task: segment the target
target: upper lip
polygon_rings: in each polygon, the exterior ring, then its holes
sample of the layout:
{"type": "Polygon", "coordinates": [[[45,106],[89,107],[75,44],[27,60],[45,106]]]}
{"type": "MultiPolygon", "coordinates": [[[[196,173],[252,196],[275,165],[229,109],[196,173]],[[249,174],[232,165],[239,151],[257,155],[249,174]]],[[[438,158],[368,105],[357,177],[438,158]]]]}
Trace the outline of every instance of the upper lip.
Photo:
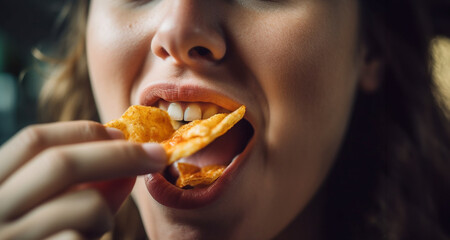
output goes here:
{"type": "Polygon", "coordinates": [[[211,103],[228,110],[232,111],[236,109],[243,104],[220,92],[210,88],[192,84],[188,84],[180,85],[168,83],[159,83],[150,85],[143,89],[139,96],[139,104],[147,106],[154,106],[158,100],[162,99],[169,102],[176,102],[180,101],[185,102],[204,102],[211,103]]]}
{"type": "MultiPolygon", "coordinates": [[[[176,84],[166,82],[168,83],[155,83],[147,85],[138,95],[138,101],[140,105],[149,106],[156,106],[157,102],[162,99],[168,102],[200,102],[211,103],[223,108],[231,112],[243,105],[246,105],[242,102],[234,99],[230,96],[218,90],[198,84],[176,84]]],[[[255,131],[258,127],[258,122],[254,116],[252,109],[247,106],[247,110],[244,117],[252,126],[255,131]]]]}

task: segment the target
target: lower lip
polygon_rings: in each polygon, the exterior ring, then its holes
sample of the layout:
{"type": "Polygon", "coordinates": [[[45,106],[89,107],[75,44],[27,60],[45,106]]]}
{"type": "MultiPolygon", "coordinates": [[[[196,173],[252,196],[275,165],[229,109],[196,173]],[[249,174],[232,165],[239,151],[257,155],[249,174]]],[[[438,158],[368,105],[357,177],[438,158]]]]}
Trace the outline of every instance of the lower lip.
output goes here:
{"type": "Polygon", "coordinates": [[[159,173],[150,174],[145,177],[145,183],[148,191],[155,200],[161,204],[168,207],[180,209],[193,209],[205,206],[217,200],[234,179],[240,168],[240,166],[248,156],[256,138],[255,139],[255,133],[244,150],[226,169],[221,177],[216,180],[213,184],[207,187],[190,189],[186,190],[178,188],[169,182],[159,173]]]}

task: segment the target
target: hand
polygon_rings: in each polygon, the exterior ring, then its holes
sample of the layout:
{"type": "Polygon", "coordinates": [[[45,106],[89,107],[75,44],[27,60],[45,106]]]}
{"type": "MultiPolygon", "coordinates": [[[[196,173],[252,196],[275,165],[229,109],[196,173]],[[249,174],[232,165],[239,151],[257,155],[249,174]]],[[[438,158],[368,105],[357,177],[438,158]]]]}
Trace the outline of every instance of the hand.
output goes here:
{"type": "Polygon", "coordinates": [[[107,231],[111,226],[114,213],[130,193],[137,175],[160,171],[165,167],[166,155],[160,144],[137,144],[128,142],[124,140],[111,140],[123,138],[121,132],[115,129],[107,129],[98,123],[86,121],[77,121],[33,126],[27,128],[19,133],[0,148],[0,239],[42,239],[66,231],[88,237],[97,236],[107,231]]]}

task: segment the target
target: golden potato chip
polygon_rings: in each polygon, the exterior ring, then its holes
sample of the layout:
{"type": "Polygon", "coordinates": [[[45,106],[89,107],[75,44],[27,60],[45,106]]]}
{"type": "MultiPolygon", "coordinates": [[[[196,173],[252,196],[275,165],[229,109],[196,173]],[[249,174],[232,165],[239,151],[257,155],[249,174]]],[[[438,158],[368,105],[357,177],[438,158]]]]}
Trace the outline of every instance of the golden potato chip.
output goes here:
{"type": "Polygon", "coordinates": [[[191,164],[185,163],[180,163],[180,161],[177,165],[180,175],[175,185],[181,188],[190,187],[202,187],[210,185],[220,177],[226,168],[226,166],[218,165],[212,165],[201,168],[191,164]]]}
{"type": "Polygon", "coordinates": [[[161,143],[168,154],[168,163],[169,165],[181,158],[189,156],[206,146],[225,133],[238,122],[242,119],[245,113],[245,106],[242,106],[230,114],[223,113],[215,115],[207,119],[193,121],[181,127],[168,139],[161,143]]]}
{"type": "MultiPolygon", "coordinates": [[[[157,142],[162,144],[168,156],[167,166],[181,158],[187,157],[206,146],[225,133],[238,122],[242,119],[245,113],[245,106],[242,106],[233,112],[228,114],[224,113],[217,114],[207,119],[201,120],[196,120],[182,126],[175,131],[172,126],[171,119],[167,112],[155,107],[140,106],[136,105],[129,108],[119,119],[111,121],[105,124],[106,127],[116,128],[122,131],[126,139],[130,141],[139,143],[152,142],[157,142]]],[[[178,167],[180,172],[180,176],[175,185],[182,187],[190,186],[193,187],[210,185],[221,175],[226,167],[217,165],[208,166],[201,169],[194,165],[183,163],[178,163],[178,167]]]]}
{"type": "Polygon", "coordinates": [[[174,130],[171,124],[171,119],[167,112],[158,108],[154,107],[142,106],[136,105],[128,108],[121,118],[116,120],[111,121],[105,124],[106,127],[116,128],[122,131],[126,139],[130,141],[139,143],[152,142],[161,142],[169,138],[173,134],[174,130]]]}
{"type": "Polygon", "coordinates": [[[194,165],[186,163],[180,162],[178,162],[177,165],[178,171],[179,169],[180,178],[185,178],[185,177],[201,171],[201,168],[198,167],[194,165]]]}

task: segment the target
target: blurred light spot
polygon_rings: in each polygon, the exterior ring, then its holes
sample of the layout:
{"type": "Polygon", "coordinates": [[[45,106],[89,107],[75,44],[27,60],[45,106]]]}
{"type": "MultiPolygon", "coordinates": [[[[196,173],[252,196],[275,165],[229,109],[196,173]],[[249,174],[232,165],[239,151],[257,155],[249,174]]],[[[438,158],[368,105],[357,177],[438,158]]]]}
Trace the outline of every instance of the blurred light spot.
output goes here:
{"type": "Polygon", "coordinates": [[[450,110],[450,39],[446,38],[435,38],[432,43],[431,49],[434,60],[433,71],[433,75],[436,81],[436,83],[442,95],[444,102],[450,110]]]}

